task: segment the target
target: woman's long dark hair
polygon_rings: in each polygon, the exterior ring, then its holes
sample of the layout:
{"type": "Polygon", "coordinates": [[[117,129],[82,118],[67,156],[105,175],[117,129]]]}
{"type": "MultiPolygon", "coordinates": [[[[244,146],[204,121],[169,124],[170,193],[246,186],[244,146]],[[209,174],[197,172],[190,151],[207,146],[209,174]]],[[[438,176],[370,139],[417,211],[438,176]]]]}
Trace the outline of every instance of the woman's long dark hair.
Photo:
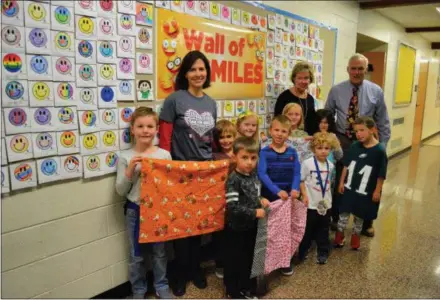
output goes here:
{"type": "Polygon", "coordinates": [[[211,75],[211,71],[210,64],[208,60],[204,54],[200,51],[194,50],[187,53],[183,59],[181,67],[176,77],[175,86],[175,90],[188,90],[189,86],[188,80],[185,76],[191,69],[196,60],[200,59],[204,62],[207,73],[206,80],[203,85],[203,89],[210,87],[211,75]]]}
{"type": "Polygon", "coordinates": [[[329,126],[328,128],[328,132],[332,133],[336,133],[336,127],[334,115],[328,110],[326,109],[320,109],[316,111],[316,119],[318,127],[319,129],[319,125],[322,120],[325,119],[327,120],[329,126]]]}

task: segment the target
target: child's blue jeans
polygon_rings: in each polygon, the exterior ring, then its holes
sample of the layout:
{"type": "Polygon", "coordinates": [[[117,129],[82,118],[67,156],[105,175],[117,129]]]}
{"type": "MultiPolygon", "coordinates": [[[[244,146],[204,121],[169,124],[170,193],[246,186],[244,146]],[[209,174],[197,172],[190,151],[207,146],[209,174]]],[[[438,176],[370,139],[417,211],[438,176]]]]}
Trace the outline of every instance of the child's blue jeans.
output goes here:
{"type": "Polygon", "coordinates": [[[138,235],[139,231],[136,227],[139,225],[139,209],[135,209],[137,205],[130,202],[126,210],[126,226],[129,238],[130,254],[128,267],[129,273],[129,278],[132,288],[132,292],[134,296],[143,296],[147,292],[146,269],[145,263],[146,259],[150,258],[154,277],[154,286],[157,291],[169,288],[166,275],[167,265],[167,258],[165,248],[165,243],[160,243],[142,244],[137,246],[138,235]]]}

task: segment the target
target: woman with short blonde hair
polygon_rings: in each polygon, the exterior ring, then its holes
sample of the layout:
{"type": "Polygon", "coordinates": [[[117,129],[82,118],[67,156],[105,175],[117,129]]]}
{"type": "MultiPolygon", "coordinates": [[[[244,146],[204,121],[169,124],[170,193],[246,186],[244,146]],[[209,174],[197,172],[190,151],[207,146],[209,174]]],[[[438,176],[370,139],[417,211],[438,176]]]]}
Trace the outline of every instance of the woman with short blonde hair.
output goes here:
{"type": "Polygon", "coordinates": [[[313,66],[307,62],[303,61],[299,61],[293,68],[291,76],[291,80],[294,85],[293,87],[281,93],[276,102],[274,113],[275,116],[282,114],[284,107],[289,103],[296,103],[300,105],[302,109],[304,117],[304,130],[310,135],[312,135],[318,131],[318,125],[316,119],[315,100],[313,96],[308,93],[309,85],[314,82],[315,76],[314,78],[313,66]]]}

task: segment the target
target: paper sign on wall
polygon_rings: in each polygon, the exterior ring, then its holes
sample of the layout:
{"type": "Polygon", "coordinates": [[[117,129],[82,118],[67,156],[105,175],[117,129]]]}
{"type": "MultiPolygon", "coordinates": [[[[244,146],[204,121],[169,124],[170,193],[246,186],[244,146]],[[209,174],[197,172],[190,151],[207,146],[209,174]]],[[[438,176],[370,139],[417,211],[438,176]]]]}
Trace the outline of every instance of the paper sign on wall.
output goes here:
{"type": "Polygon", "coordinates": [[[140,52],[136,53],[136,73],[141,74],[153,74],[153,57],[151,53],[138,53],[140,52]]]}
{"type": "Polygon", "coordinates": [[[137,80],[137,100],[140,101],[153,101],[154,99],[153,84],[152,80],[137,80]]]}
{"type": "Polygon", "coordinates": [[[78,128],[78,123],[77,108],[75,107],[62,107],[60,108],[55,108],[58,110],[57,115],[57,123],[56,127],[58,131],[64,130],[62,131],[74,130],[78,128]]]}
{"type": "Polygon", "coordinates": [[[42,184],[55,181],[62,180],[60,168],[60,158],[55,156],[53,157],[44,158],[37,160],[38,180],[38,184],[42,184]]]}
{"type": "Polygon", "coordinates": [[[98,103],[98,107],[101,108],[116,108],[117,104],[116,87],[112,86],[104,86],[98,88],[98,96],[99,98],[98,103]]]}
{"type": "Polygon", "coordinates": [[[101,149],[104,151],[115,151],[119,150],[119,140],[118,131],[116,130],[108,130],[106,131],[100,131],[101,149]]]}
{"type": "Polygon", "coordinates": [[[62,178],[66,179],[82,177],[83,167],[82,161],[82,157],[79,155],[67,155],[65,156],[61,156],[60,159],[61,166],[60,171],[62,178]]]}
{"type": "Polygon", "coordinates": [[[100,63],[114,63],[116,62],[115,57],[116,59],[116,47],[117,43],[114,41],[98,41],[97,44],[97,62],[100,63]]]}
{"type": "Polygon", "coordinates": [[[114,17],[116,13],[116,1],[102,0],[104,1],[99,1],[99,4],[97,5],[98,11],[98,16],[109,17],[114,17]]]}
{"type": "Polygon", "coordinates": [[[81,147],[81,154],[84,155],[96,154],[101,152],[101,143],[100,136],[99,132],[93,132],[95,133],[90,133],[85,135],[81,135],[81,143],[80,141],[81,147]]]}
{"type": "Polygon", "coordinates": [[[131,36],[121,36],[119,39],[117,47],[117,55],[118,57],[129,58],[134,58],[135,56],[135,50],[134,52],[135,46],[135,38],[131,36]]]}
{"type": "Polygon", "coordinates": [[[119,38],[118,37],[116,33],[117,31],[117,27],[116,20],[115,18],[99,17],[97,19],[97,35],[98,39],[103,40],[111,40],[115,41],[119,38]]]}
{"type": "Polygon", "coordinates": [[[36,55],[27,55],[26,58],[27,63],[29,67],[28,70],[28,79],[31,80],[52,80],[52,60],[50,56],[36,55]]]}
{"type": "Polygon", "coordinates": [[[76,93],[76,86],[74,82],[56,82],[54,83],[55,105],[58,106],[76,106],[77,102],[76,93]]]}
{"type": "Polygon", "coordinates": [[[62,57],[56,56],[52,56],[52,69],[53,77],[55,81],[75,81],[75,71],[73,67],[75,64],[75,60],[73,57],[61,56],[62,57]]]}
{"type": "Polygon", "coordinates": [[[28,106],[29,102],[28,89],[28,82],[25,80],[2,80],[2,107],[15,107],[28,106]]]}
{"type": "Polygon", "coordinates": [[[8,157],[8,162],[13,162],[33,158],[33,151],[31,135],[30,132],[26,134],[22,134],[12,135],[6,136],[7,151],[8,157]]]}
{"type": "Polygon", "coordinates": [[[79,135],[78,130],[73,130],[75,131],[65,131],[57,132],[57,143],[58,155],[63,155],[67,154],[78,153],[79,151],[79,135]]]}
{"type": "MultiPolygon", "coordinates": [[[[23,1],[24,3],[25,23],[26,27],[49,28],[50,26],[50,7],[48,3],[37,2],[29,1],[23,1]]],[[[16,0],[12,2],[17,2],[16,0]]]]}
{"type": "Polygon", "coordinates": [[[79,110],[92,110],[97,108],[98,97],[97,94],[97,88],[90,88],[84,87],[86,88],[78,88],[79,100],[77,106],[79,110]]]}
{"type": "Polygon", "coordinates": [[[135,92],[134,81],[132,80],[120,80],[118,85],[117,92],[117,100],[120,101],[134,101],[135,97],[135,92]]]}
{"type": "Polygon", "coordinates": [[[96,87],[97,85],[97,76],[96,65],[90,64],[77,64],[76,67],[76,86],[79,87],[96,87]]]}
{"type": "Polygon", "coordinates": [[[11,192],[10,191],[10,186],[9,169],[6,165],[5,167],[1,167],[1,192],[2,194],[11,192]]]}
{"type": "Polygon", "coordinates": [[[102,175],[101,168],[101,161],[99,155],[92,155],[88,156],[84,156],[82,157],[83,161],[83,170],[84,178],[90,178],[100,176],[102,175]]]}
{"type": "Polygon", "coordinates": [[[118,12],[121,13],[127,14],[131,14],[135,15],[136,13],[136,1],[132,0],[127,0],[129,1],[117,1],[118,7],[118,12]]]}
{"type": "Polygon", "coordinates": [[[2,79],[27,79],[27,64],[26,55],[22,53],[17,53],[12,52],[8,53],[2,53],[2,79]]]}
{"type": "Polygon", "coordinates": [[[74,26],[74,17],[73,8],[67,7],[64,3],[59,6],[53,5],[53,1],[52,0],[51,11],[51,29],[54,30],[69,31],[73,31],[75,27],[74,26]]]}
{"type": "Polygon", "coordinates": [[[6,134],[13,134],[31,132],[31,120],[29,116],[30,113],[29,108],[23,107],[17,107],[15,108],[5,108],[4,110],[5,126],[5,130],[6,134]]]}
{"type": "Polygon", "coordinates": [[[148,27],[136,26],[136,48],[143,49],[152,49],[153,47],[153,32],[152,28],[148,27]]]}
{"type": "Polygon", "coordinates": [[[31,131],[34,132],[40,132],[47,131],[56,130],[56,125],[57,123],[55,119],[56,117],[56,108],[52,107],[42,107],[40,108],[31,108],[30,111],[30,115],[32,118],[32,126],[31,131]]]}
{"type": "Polygon", "coordinates": [[[98,110],[89,110],[85,111],[81,111],[79,112],[79,116],[80,130],[81,134],[85,134],[99,131],[99,125],[98,110]]]}
{"type": "Polygon", "coordinates": [[[18,190],[26,188],[37,187],[37,173],[35,161],[25,161],[9,165],[10,178],[11,182],[11,190],[18,190]]]}
{"type": "Polygon", "coordinates": [[[29,103],[31,107],[35,107],[52,106],[54,105],[54,96],[53,83],[49,81],[29,81],[29,103]]]}
{"type": "Polygon", "coordinates": [[[24,24],[24,17],[23,10],[24,12],[23,5],[23,1],[10,1],[8,2],[2,3],[2,23],[12,25],[23,26],[24,24]]]}
{"type": "Polygon", "coordinates": [[[86,16],[90,16],[92,17],[97,16],[97,1],[81,1],[77,0],[76,2],[75,0],[75,14],[83,15],[86,16]]]}
{"type": "Polygon", "coordinates": [[[51,43],[52,53],[55,54],[62,56],[74,56],[75,48],[75,43],[74,36],[73,32],[61,31],[51,31],[51,43]]]}
{"type": "Polygon", "coordinates": [[[101,130],[109,130],[118,129],[119,127],[118,121],[119,121],[118,115],[118,111],[117,107],[112,109],[101,109],[99,110],[100,124],[99,126],[101,130]]]}
{"type": "Polygon", "coordinates": [[[32,139],[34,155],[35,158],[57,155],[58,151],[57,146],[57,139],[56,132],[43,132],[41,133],[33,133],[32,135],[32,139]]]}
{"type": "Polygon", "coordinates": [[[25,28],[20,26],[8,25],[1,25],[1,48],[2,52],[10,52],[8,51],[17,52],[24,52],[26,43],[25,32],[25,28]]]}
{"type": "Polygon", "coordinates": [[[134,15],[126,14],[120,14],[122,13],[118,14],[118,20],[117,24],[118,28],[118,31],[117,31],[120,36],[136,36],[135,16],[134,15]]]}
{"type": "Polygon", "coordinates": [[[98,64],[97,69],[98,67],[98,85],[102,86],[109,85],[115,85],[116,83],[116,65],[114,64],[98,64]]]}
{"type": "Polygon", "coordinates": [[[76,63],[78,64],[82,63],[89,64],[95,64],[96,62],[96,41],[88,40],[77,40],[75,41],[76,49],[76,63]]]}
{"type": "Polygon", "coordinates": [[[123,108],[119,108],[119,128],[126,128],[130,127],[130,125],[131,117],[135,109],[134,107],[125,107],[123,108]]]}
{"type": "Polygon", "coordinates": [[[34,28],[30,28],[26,27],[25,31],[26,37],[26,52],[29,54],[51,54],[51,34],[49,29],[34,28]]]}
{"type": "Polygon", "coordinates": [[[75,15],[75,26],[76,38],[79,39],[83,39],[96,40],[97,38],[97,19],[92,17],[81,15],[75,15]]]}
{"type": "Polygon", "coordinates": [[[117,74],[117,78],[120,79],[133,79],[135,78],[134,65],[134,59],[124,58],[120,58],[118,61],[117,74]]]}

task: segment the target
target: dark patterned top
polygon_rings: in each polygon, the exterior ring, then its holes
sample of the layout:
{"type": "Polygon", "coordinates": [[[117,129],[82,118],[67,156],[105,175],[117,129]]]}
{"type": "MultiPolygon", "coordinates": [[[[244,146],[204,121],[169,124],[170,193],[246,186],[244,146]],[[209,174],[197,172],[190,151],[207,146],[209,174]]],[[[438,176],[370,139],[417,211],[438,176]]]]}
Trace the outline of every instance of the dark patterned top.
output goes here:
{"type": "Polygon", "coordinates": [[[258,179],[256,171],[249,175],[242,174],[234,170],[229,176],[226,185],[226,218],[225,223],[231,230],[242,231],[247,230],[255,227],[257,223],[255,222],[256,218],[256,209],[261,208],[260,199],[260,182],[258,179]]]}

